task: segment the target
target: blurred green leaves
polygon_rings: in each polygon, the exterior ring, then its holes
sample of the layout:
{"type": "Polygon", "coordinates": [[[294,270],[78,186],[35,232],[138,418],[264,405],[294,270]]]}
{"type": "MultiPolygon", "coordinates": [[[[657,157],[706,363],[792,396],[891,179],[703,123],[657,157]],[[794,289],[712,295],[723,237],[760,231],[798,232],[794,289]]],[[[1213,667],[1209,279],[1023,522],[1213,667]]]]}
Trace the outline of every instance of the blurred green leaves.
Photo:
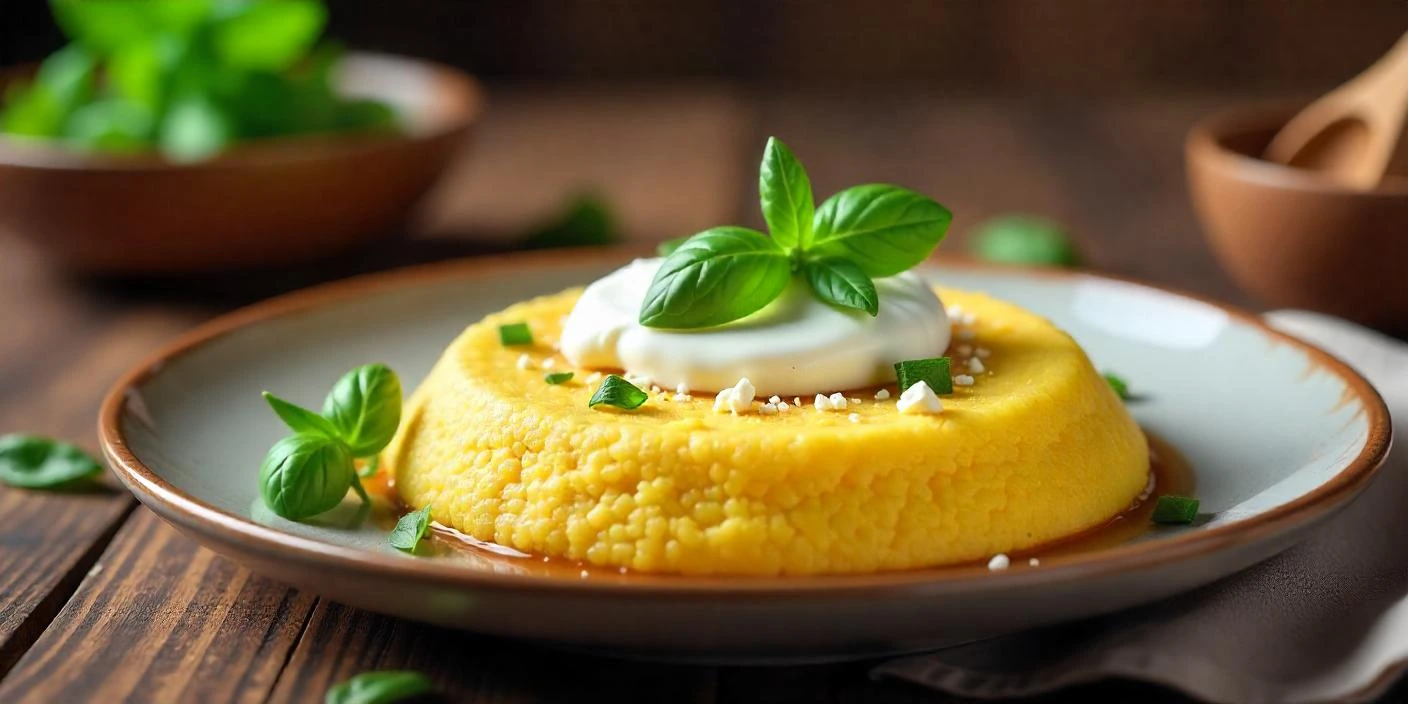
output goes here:
{"type": "Polygon", "coordinates": [[[240,140],[314,133],[396,129],[396,115],[388,105],[373,101],[344,99],[333,90],[332,75],[343,53],[338,46],[318,43],[327,19],[327,8],[318,0],[51,0],[53,15],[72,43],[46,59],[31,84],[10,86],[0,113],[0,131],[23,137],[60,140],[89,150],[126,151],[156,148],[175,160],[202,159],[240,140]]]}

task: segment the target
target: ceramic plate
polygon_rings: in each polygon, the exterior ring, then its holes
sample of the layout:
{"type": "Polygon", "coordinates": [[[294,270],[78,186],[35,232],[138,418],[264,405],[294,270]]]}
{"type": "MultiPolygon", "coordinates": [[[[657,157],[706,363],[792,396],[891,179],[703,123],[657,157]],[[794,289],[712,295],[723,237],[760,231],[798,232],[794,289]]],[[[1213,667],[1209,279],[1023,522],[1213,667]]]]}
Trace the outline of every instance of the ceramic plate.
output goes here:
{"type": "Polygon", "coordinates": [[[601,572],[484,551],[443,549],[434,557],[409,557],[387,546],[385,522],[359,515],[355,499],[308,525],[281,520],[258,500],[257,471],[265,450],[286,431],[259,396],[263,388],[314,407],[341,372],[365,362],[385,361],[413,388],[456,333],[483,315],[519,300],[591,281],[626,261],[620,252],[570,252],[451,263],[360,278],[293,294],[227,315],[188,334],[121,379],[104,404],[99,427],[106,455],[117,474],[143,503],[194,538],[259,572],[356,607],[467,629],[613,653],[724,661],[789,660],[864,656],[926,649],[1134,606],[1209,583],[1281,551],[1349,502],[1368,483],[1389,445],[1388,413],[1375,391],[1347,366],[1309,345],[1268,329],[1252,316],[1149,286],[1076,273],[1040,273],[948,263],[924,270],[948,286],[986,291],[1045,315],[1075,336],[1100,368],[1119,370],[1142,397],[1129,406],[1143,427],[1187,457],[1206,516],[1193,526],[1145,531],[1114,544],[1044,557],[1036,568],[1023,561],[1000,573],[979,565],[852,576],[772,578],[694,578],[601,572]]]}

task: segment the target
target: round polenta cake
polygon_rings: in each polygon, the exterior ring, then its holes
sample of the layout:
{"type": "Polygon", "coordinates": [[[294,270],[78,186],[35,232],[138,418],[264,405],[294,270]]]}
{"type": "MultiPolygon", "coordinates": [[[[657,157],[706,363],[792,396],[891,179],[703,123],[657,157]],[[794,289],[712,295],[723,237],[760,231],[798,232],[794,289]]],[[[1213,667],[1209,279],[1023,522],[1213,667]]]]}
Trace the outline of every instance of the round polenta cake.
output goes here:
{"type": "Polygon", "coordinates": [[[766,575],[876,572],[975,561],[1053,541],[1100,525],[1129,508],[1148,484],[1147,440],[1074,340],[1044,319],[985,295],[940,289],[943,300],[974,316],[973,325],[952,344],[983,348],[986,355],[972,385],[956,387],[938,415],[900,415],[893,385],[888,400],[876,400],[874,389],[845,394],[861,401],[840,412],[817,412],[809,400],[776,415],[749,414],[714,413],[712,392],[677,398],[674,389],[660,390],[636,411],[589,409],[592,370],[571,370],[551,346],[580,292],[572,290],[515,305],[467,328],[452,344],[409,401],[400,431],[385,454],[401,498],[412,507],[431,506],[436,520],[474,537],[534,554],[651,572],[766,575]],[[505,347],[499,339],[498,326],[527,321],[535,336],[535,347],[505,347]],[[552,358],[552,371],[576,371],[574,379],[558,386],[545,383],[543,361],[552,358]]]}

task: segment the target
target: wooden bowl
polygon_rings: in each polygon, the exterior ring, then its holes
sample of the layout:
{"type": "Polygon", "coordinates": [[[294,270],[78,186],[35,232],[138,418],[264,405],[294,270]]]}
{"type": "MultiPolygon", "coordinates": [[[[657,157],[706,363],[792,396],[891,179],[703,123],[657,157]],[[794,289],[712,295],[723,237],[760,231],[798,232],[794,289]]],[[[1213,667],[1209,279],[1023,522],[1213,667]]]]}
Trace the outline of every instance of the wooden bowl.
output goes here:
{"type": "Polygon", "coordinates": [[[332,135],[268,139],[241,144],[208,161],[175,164],[155,154],[121,155],[77,152],[59,145],[0,138],[0,231],[23,239],[61,265],[77,271],[110,274],[153,274],[234,269],[281,264],[313,258],[390,233],[439,177],[466,137],[481,110],[481,92],[472,78],[450,68],[405,58],[353,53],[343,62],[337,81],[343,94],[380,99],[396,107],[405,127],[402,133],[389,135],[332,135]]]}
{"type": "Polygon", "coordinates": [[[1223,267],[1243,288],[1272,306],[1317,310],[1393,331],[1408,330],[1408,282],[1404,262],[1408,260],[1408,182],[1399,178],[1370,191],[1345,187],[1315,173],[1264,161],[1258,158],[1275,133],[1296,113],[1298,106],[1262,106],[1216,115],[1195,126],[1186,140],[1186,156],[1190,193],[1208,238],[1223,267]]]}

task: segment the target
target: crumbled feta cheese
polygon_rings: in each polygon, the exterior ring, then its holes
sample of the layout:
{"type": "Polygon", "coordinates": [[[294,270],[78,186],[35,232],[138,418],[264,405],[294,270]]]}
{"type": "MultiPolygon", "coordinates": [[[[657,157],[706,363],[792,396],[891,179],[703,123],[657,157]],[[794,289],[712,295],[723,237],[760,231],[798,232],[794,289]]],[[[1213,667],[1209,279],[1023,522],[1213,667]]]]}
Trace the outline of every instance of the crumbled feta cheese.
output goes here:
{"type": "Polygon", "coordinates": [[[552,357],[546,357],[540,364],[540,368],[544,370],[548,370],[552,369],[555,365],[555,359],[552,357]]]}
{"type": "Polygon", "coordinates": [[[900,413],[907,414],[927,413],[932,414],[942,412],[942,402],[925,381],[919,381],[912,385],[902,393],[897,403],[897,408],[900,413]]]}
{"type": "Polygon", "coordinates": [[[975,332],[969,329],[961,329],[955,334],[959,340],[970,341],[975,338],[975,332]]]}
{"type": "Polygon", "coordinates": [[[974,385],[975,381],[974,377],[966,374],[961,374],[953,377],[953,383],[957,386],[970,386],[974,385]]]}
{"type": "Polygon", "coordinates": [[[585,569],[580,571],[580,578],[585,579],[589,578],[589,572],[585,569]]]}
{"type": "Polygon", "coordinates": [[[998,554],[991,559],[988,564],[988,569],[991,571],[998,571],[1007,569],[1010,564],[1010,560],[1008,556],[1004,554],[998,554]]]}
{"type": "Polygon", "coordinates": [[[677,402],[687,402],[693,400],[693,396],[687,393],[677,393],[673,395],[672,399],[677,402]]]}
{"type": "Polygon", "coordinates": [[[802,404],[801,403],[800,397],[794,397],[793,405],[799,408],[802,404]]]}
{"type": "Polygon", "coordinates": [[[890,392],[888,389],[882,388],[875,393],[874,398],[877,400],[882,401],[890,398],[890,392]]]}
{"type": "Polygon", "coordinates": [[[1029,566],[1035,567],[1040,565],[1040,560],[1034,557],[1030,558],[1028,562],[1029,566]]]}
{"type": "Polygon", "coordinates": [[[984,373],[986,370],[984,363],[978,358],[975,357],[968,360],[968,370],[975,375],[984,373]]]}
{"type": "Polygon", "coordinates": [[[813,404],[817,411],[822,412],[833,410],[829,398],[821,394],[817,394],[813,404]]]}
{"type": "Polygon", "coordinates": [[[957,345],[955,351],[956,355],[964,357],[972,356],[973,351],[973,347],[967,344],[957,345]]]}
{"type": "Polygon", "coordinates": [[[829,400],[831,406],[833,410],[846,410],[848,403],[846,397],[838,392],[830,395],[829,400]]]}
{"type": "Polygon", "coordinates": [[[767,401],[776,405],[782,403],[782,399],[776,395],[772,395],[767,401]]]}
{"type": "Polygon", "coordinates": [[[760,414],[765,415],[776,415],[779,411],[775,403],[768,402],[761,405],[759,409],[760,414]]]}
{"type": "Polygon", "coordinates": [[[852,397],[848,399],[849,404],[854,405],[860,405],[862,402],[862,400],[858,398],[852,397]]]}
{"type": "Polygon", "coordinates": [[[683,381],[676,385],[675,391],[677,395],[686,395],[690,394],[691,390],[683,381]]]}
{"type": "Polygon", "coordinates": [[[856,413],[850,413],[848,416],[848,420],[853,423],[860,423],[861,419],[860,415],[856,413]]]}
{"type": "Polygon", "coordinates": [[[532,359],[527,353],[520,355],[517,361],[517,367],[521,370],[526,370],[532,365],[532,359]]]}
{"type": "Polygon", "coordinates": [[[975,351],[976,356],[981,359],[987,359],[991,355],[991,351],[989,349],[982,347],[978,347],[975,351]]]}
{"type": "Polygon", "coordinates": [[[779,411],[780,412],[787,412],[792,407],[784,401],[780,401],[775,404],[779,411]]]}
{"type": "Polygon", "coordinates": [[[754,385],[746,378],[741,378],[734,387],[720,391],[716,397],[713,410],[719,413],[730,412],[735,415],[746,412],[750,408],[756,392],[754,385]]]}
{"type": "Polygon", "coordinates": [[[657,394],[662,393],[662,388],[657,385],[651,385],[650,391],[657,394]]]}

